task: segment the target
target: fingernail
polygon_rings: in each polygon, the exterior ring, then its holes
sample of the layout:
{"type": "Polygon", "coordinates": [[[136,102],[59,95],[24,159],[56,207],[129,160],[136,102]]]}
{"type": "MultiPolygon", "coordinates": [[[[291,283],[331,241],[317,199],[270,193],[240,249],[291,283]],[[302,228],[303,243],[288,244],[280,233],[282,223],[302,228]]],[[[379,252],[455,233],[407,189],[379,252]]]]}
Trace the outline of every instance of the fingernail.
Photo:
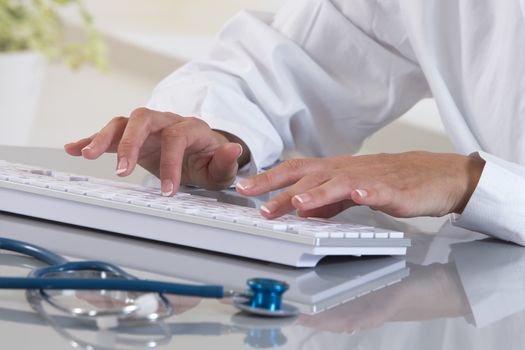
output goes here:
{"type": "Polygon", "coordinates": [[[166,197],[171,195],[173,191],[173,182],[170,180],[162,180],[161,185],[161,195],[166,197]]]}
{"type": "Polygon", "coordinates": [[[116,175],[119,175],[127,171],[128,166],[128,162],[126,158],[123,157],[122,159],[121,157],[118,163],[117,168],[115,172],[116,175]]]}
{"type": "Polygon", "coordinates": [[[240,151],[239,149],[239,153],[237,159],[241,157],[244,151],[242,145],[240,144],[238,144],[240,151]]]}
{"type": "Polygon", "coordinates": [[[360,189],[356,189],[355,192],[357,192],[358,195],[362,198],[366,198],[368,194],[367,191],[360,189]]]}
{"type": "Polygon", "coordinates": [[[256,185],[255,184],[253,181],[249,180],[244,180],[238,183],[237,183],[236,187],[242,190],[247,190],[252,188],[256,185]]]}
{"type": "Polygon", "coordinates": [[[265,205],[261,205],[260,208],[260,209],[268,214],[272,213],[271,212],[265,205]]]}
{"type": "Polygon", "coordinates": [[[278,206],[278,203],[273,201],[270,201],[260,206],[260,209],[268,214],[270,214],[276,210],[277,210],[278,206]]]}
{"type": "Polygon", "coordinates": [[[93,142],[89,144],[82,149],[81,152],[83,152],[87,150],[91,150],[93,148],[94,144],[93,142]]]}
{"type": "Polygon", "coordinates": [[[303,204],[310,201],[312,198],[313,197],[309,194],[305,193],[304,194],[296,195],[292,198],[294,198],[298,201],[303,204]]]}

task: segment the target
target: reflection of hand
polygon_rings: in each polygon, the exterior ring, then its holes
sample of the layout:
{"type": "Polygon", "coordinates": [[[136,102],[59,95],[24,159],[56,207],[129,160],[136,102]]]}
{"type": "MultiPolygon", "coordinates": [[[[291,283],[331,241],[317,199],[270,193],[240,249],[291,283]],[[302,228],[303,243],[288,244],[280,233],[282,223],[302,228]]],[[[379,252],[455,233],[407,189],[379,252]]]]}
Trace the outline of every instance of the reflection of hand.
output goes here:
{"type": "Polygon", "coordinates": [[[441,216],[451,212],[461,213],[476,186],[484,166],[484,161],[477,158],[453,154],[443,154],[423,152],[406,152],[408,153],[325,158],[321,159],[298,159],[287,161],[266,172],[241,182],[238,186],[239,192],[245,195],[258,195],[288,186],[287,190],[269,200],[261,209],[262,215],[268,218],[276,218],[296,208],[299,216],[330,217],[353,205],[365,205],[397,217],[432,216],[441,216]]]}
{"type": "Polygon", "coordinates": [[[352,333],[359,330],[374,328],[378,327],[392,318],[395,314],[396,307],[400,302],[398,296],[391,286],[357,298],[344,304],[338,306],[314,315],[307,315],[301,314],[298,319],[298,324],[319,330],[328,331],[338,333],[352,333]]]}
{"type": "Polygon", "coordinates": [[[173,308],[175,314],[181,314],[186,312],[198,306],[202,299],[197,297],[191,297],[176,295],[164,295],[170,302],[173,308]]]}
{"type": "Polygon", "coordinates": [[[132,172],[137,163],[161,179],[163,195],[170,195],[176,192],[180,184],[190,184],[212,189],[221,189],[227,187],[234,181],[238,167],[239,156],[244,163],[250,158],[247,148],[242,156],[243,148],[236,137],[212,130],[205,122],[197,118],[183,117],[170,113],[159,112],[140,107],[132,113],[130,118],[116,117],[95,135],[64,146],[67,153],[76,156],[83,156],[89,159],[95,159],[105,152],[116,152],[118,157],[116,174],[120,176],[127,176],[132,172]]]}
{"type": "Polygon", "coordinates": [[[400,282],[365,295],[339,306],[315,315],[300,315],[298,322],[304,326],[335,332],[352,332],[363,329],[376,328],[389,321],[408,321],[461,316],[470,312],[469,307],[454,266],[450,264],[436,264],[434,265],[412,267],[410,276],[400,282]]]}

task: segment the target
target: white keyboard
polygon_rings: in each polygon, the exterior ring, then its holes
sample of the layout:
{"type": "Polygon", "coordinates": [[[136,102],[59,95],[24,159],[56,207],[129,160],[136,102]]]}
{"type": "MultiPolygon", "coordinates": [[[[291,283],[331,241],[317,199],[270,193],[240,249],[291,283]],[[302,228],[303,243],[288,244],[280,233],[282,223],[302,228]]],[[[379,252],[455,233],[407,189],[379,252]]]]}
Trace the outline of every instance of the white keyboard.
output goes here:
{"type": "Polygon", "coordinates": [[[374,227],[319,219],[304,219],[289,214],[273,220],[264,219],[256,208],[246,207],[220,202],[211,198],[181,192],[172,197],[161,197],[159,189],[131,184],[60,172],[27,165],[15,164],[0,160],[0,211],[2,211],[133,236],[300,267],[315,266],[320,259],[328,255],[404,255],[410,243],[403,233],[374,227]]]}

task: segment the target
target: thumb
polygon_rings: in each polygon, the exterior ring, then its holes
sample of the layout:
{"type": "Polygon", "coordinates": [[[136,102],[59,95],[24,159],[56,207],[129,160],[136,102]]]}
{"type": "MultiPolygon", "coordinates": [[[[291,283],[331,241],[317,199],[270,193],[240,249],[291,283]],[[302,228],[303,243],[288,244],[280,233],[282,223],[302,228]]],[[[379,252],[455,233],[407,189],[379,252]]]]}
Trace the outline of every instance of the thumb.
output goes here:
{"type": "Polygon", "coordinates": [[[237,143],[225,143],[217,148],[208,166],[208,170],[209,176],[213,183],[217,185],[217,187],[227,187],[234,181],[238,168],[237,160],[243,154],[243,149],[241,145],[237,143]]]}

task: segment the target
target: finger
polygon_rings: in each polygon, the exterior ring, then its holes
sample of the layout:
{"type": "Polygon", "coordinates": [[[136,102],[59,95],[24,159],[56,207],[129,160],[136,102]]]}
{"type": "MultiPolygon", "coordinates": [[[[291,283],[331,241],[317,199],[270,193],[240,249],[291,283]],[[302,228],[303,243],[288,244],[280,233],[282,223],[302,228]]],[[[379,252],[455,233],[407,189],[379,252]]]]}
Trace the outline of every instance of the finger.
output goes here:
{"type": "Polygon", "coordinates": [[[210,179],[209,183],[216,184],[218,188],[225,188],[232,184],[236,176],[238,168],[238,163],[237,161],[243,152],[242,146],[237,143],[228,143],[220,146],[215,152],[209,164],[208,168],[211,179],[210,179]]]}
{"type": "Polygon", "coordinates": [[[267,218],[275,218],[283,215],[295,209],[292,203],[292,199],[299,193],[304,193],[312,188],[314,188],[329,180],[332,176],[332,172],[316,172],[316,173],[306,176],[301,179],[296,183],[283,192],[275,196],[261,206],[261,214],[267,218]]]}
{"type": "Polygon", "coordinates": [[[399,197],[399,195],[395,196],[391,187],[377,185],[375,186],[371,186],[358,188],[352,191],[351,198],[356,204],[368,206],[375,210],[379,210],[393,216],[401,217],[410,216],[405,213],[412,203],[407,203],[403,202],[397,203],[393,200],[395,197],[399,197]]]}
{"type": "Polygon", "coordinates": [[[76,156],[81,156],[82,154],[82,149],[91,143],[93,136],[90,137],[81,139],[81,140],[75,142],[69,143],[64,145],[64,149],[69,155],[76,156]]]}
{"type": "MultiPolygon", "coordinates": [[[[183,118],[177,121],[172,121],[171,125],[162,130],[162,141],[160,167],[161,191],[162,195],[169,196],[175,193],[181,185],[181,179],[187,183],[192,180],[187,178],[183,179],[183,175],[184,157],[186,152],[203,152],[204,147],[203,142],[205,131],[209,130],[206,124],[201,121],[194,118],[183,118]]],[[[209,167],[209,160],[198,167],[209,167]]],[[[212,158],[213,150],[209,150],[210,155],[209,158],[212,158]]],[[[201,185],[200,181],[196,181],[201,185]]],[[[187,160],[191,162],[194,160],[187,160]]]]}
{"type": "Polygon", "coordinates": [[[116,145],[121,138],[128,121],[128,119],[124,117],[115,117],[102,129],[91,137],[92,141],[81,150],[83,156],[87,159],[96,159],[106,152],[115,152],[116,148],[116,145]]]}
{"type": "Polygon", "coordinates": [[[117,167],[116,174],[120,176],[127,176],[133,171],[137,163],[140,150],[145,141],[150,134],[161,130],[173,123],[178,121],[171,115],[154,111],[144,108],[137,108],[131,115],[117,148],[117,167]]]}
{"type": "Polygon", "coordinates": [[[203,299],[196,297],[189,297],[177,295],[167,295],[166,297],[170,302],[173,306],[175,311],[173,312],[176,314],[181,314],[186,312],[198,306],[203,299]]]}
{"type": "Polygon", "coordinates": [[[238,183],[237,187],[238,191],[244,195],[253,196],[259,195],[288,186],[293,184],[306,175],[317,170],[322,170],[323,165],[322,161],[315,159],[293,159],[284,162],[277,166],[263,173],[247,179],[238,183]]]}
{"type": "Polygon", "coordinates": [[[295,208],[304,211],[309,210],[345,200],[351,198],[351,194],[357,186],[358,181],[346,176],[337,176],[315,187],[314,187],[303,193],[298,194],[292,198],[292,203],[295,208]]]}
{"type": "Polygon", "coordinates": [[[168,128],[162,132],[162,141],[160,165],[161,193],[164,196],[170,196],[177,192],[180,186],[183,160],[184,160],[184,155],[187,143],[186,139],[183,137],[174,136],[172,130],[168,128]]]}
{"type": "Polygon", "coordinates": [[[297,216],[304,217],[330,218],[351,207],[356,205],[356,203],[350,200],[344,200],[339,202],[330,204],[320,207],[308,210],[303,210],[297,209],[297,216]]]}

